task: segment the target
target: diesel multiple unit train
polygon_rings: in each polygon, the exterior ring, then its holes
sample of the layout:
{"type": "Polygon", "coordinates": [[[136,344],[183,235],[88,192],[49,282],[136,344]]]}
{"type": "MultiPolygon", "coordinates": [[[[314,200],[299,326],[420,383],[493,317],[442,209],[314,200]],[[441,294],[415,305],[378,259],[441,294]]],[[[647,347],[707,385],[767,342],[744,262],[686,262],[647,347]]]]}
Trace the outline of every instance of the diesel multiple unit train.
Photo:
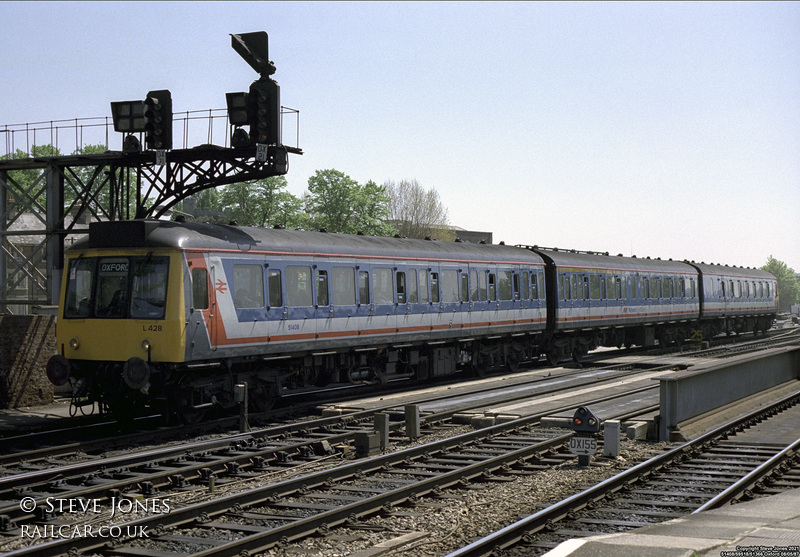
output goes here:
{"type": "Polygon", "coordinates": [[[56,386],[71,381],[75,393],[121,414],[147,407],[195,421],[209,408],[235,405],[234,385],[247,383],[251,407],[268,409],[281,394],[337,383],[383,383],[404,377],[422,381],[463,371],[478,373],[493,366],[514,369],[521,363],[545,356],[551,365],[570,357],[578,360],[594,347],[668,344],[700,335],[707,338],[723,333],[768,330],[777,312],[776,278],[769,273],[754,269],[521,246],[491,245],[162,221],[93,222],[88,237],[77,242],[67,251],[57,322],[57,353],[48,363],[47,375],[56,386]]]}

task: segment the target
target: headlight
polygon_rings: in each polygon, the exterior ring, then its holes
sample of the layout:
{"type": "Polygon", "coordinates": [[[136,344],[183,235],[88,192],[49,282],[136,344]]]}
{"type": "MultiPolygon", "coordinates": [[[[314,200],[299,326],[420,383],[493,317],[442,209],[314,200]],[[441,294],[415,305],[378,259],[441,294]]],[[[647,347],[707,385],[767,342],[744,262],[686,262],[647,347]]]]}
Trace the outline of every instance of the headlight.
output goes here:
{"type": "Polygon", "coordinates": [[[142,347],[145,351],[149,351],[151,348],[151,344],[149,340],[143,340],[142,343],[142,347]]]}
{"type": "Polygon", "coordinates": [[[69,347],[70,345],[71,349],[76,350],[79,348],[80,344],[77,338],[72,338],[69,342],[69,347]]]}

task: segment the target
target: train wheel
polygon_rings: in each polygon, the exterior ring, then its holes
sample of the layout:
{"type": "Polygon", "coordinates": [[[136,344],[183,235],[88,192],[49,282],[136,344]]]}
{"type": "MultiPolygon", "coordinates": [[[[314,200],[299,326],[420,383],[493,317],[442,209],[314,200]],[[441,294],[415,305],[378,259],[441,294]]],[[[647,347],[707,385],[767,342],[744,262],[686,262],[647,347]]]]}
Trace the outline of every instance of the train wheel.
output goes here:
{"type": "Polygon", "coordinates": [[[176,410],[181,421],[186,424],[191,425],[199,423],[204,417],[206,413],[206,409],[197,409],[188,404],[183,404],[176,410]]]}
{"type": "Polygon", "coordinates": [[[272,409],[275,405],[278,399],[277,392],[277,386],[273,383],[261,383],[258,387],[248,390],[249,405],[252,410],[256,412],[266,412],[272,409]]]}
{"type": "Polygon", "coordinates": [[[548,364],[552,367],[556,367],[560,360],[560,353],[561,352],[554,348],[546,352],[546,357],[548,364]]]}

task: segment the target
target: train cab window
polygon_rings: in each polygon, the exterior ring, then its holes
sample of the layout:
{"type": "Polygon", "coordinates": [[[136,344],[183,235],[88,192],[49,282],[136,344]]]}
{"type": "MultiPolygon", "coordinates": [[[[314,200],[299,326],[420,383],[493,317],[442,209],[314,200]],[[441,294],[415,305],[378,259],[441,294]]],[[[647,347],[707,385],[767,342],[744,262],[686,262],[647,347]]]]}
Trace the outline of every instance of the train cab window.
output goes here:
{"type": "Polygon", "coordinates": [[[264,307],[263,276],[263,269],[261,265],[243,264],[233,264],[233,280],[234,306],[239,309],[244,308],[255,308],[264,307]]]}
{"type": "Polygon", "coordinates": [[[418,303],[417,279],[417,275],[415,270],[410,270],[407,274],[407,299],[409,303],[418,303]]]}
{"type": "Polygon", "coordinates": [[[191,274],[192,280],[192,304],[195,309],[208,309],[209,305],[208,300],[208,287],[207,278],[208,274],[206,269],[198,268],[193,269],[191,274]]]}
{"type": "Polygon", "coordinates": [[[376,304],[385,305],[394,303],[393,293],[392,276],[391,268],[373,268],[372,273],[373,302],[376,304]]]}
{"type": "Polygon", "coordinates": [[[282,290],[281,271],[277,269],[268,270],[268,280],[269,302],[269,307],[283,307],[282,296],[282,290]]]}
{"type": "Polygon", "coordinates": [[[95,259],[80,258],[76,260],[74,259],[70,261],[64,313],[64,318],[85,318],[90,316],[90,301],[92,298],[92,286],[95,263],[95,259]]]}
{"type": "Polygon", "coordinates": [[[316,273],[317,303],[318,306],[329,306],[329,295],[328,274],[328,270],[317,270],[316,273]]]}
{"type": "Polygon", "coordinates": [[[536,273],[531,273],[531,296],[533,300],[537,300],[539,297],[539,287],[536,273]]]}
{"type": "Polygon", "coordinates": [[[396,299],[398,304],[406,304],[406,273],[398,271],[396,274],[396,299]]]}
{"type": "Polygon", "coordinates": [[[123,317],[127,306],[129,262],[127,258],[105,258],[100,260],[99,265],[97,285],[95,300],[95,312],[98,317],[123,317]]]}
{"type": "Polygon", "coordinates": [[[418,272],[419,300],[420,303],[428,303],[429,299],[428,279],[428,275],[426,270],[419,270],[418,272]]]}
{"type": "Polygon", "coordinates": [[[350,306],[355,305],[355,287],[354,272],[352,268],[348,267],[333,267],[331,276],[332,282],[332,299],[334,306],[350,306]]]}
{"type": "Polygon", "coordinates": [[[307,307],[312,305],[311,278],[311,270],[309,266],[297,266],[291,265],[286,267],[285,274],[286,285],[287,305],[290,307],[307,307]]]}
{"type": "Polygon", "coordinates": [[[530,275],[528,271],[523,271],[521,277],[521,295],[522,299],[526,300],[530,300],[530,275]]]}
{"type": "Polygon", "coordinates": [[[363,305],[367,305],[370,303],[369,288],[369,275],[367,271],[359,271],[358,276],[359,304],[363,305]]]}
{"type": "Polygon", "coordinates": [[[468,273],[461,273],[461,302],[468,302],[470,297],[469,284],[469,277],[468,273]]]}
{"type": "Polygon", "coordinates": [[[497,300],[496,291],[497,293],[496,286],[496,278],[494,273],[488,273],[488,300],[493,301],[497,300]]]}
{"type": "Polygon", "coordinates": [[[432,303],[439,303],[440,298],[439,293],[439,274],[434,272],[430,273],[431,295],[431,299],[432,303]]]}
{"type": "MultiPolygon", "coordinates": [[[[470,270],[470,301],[476,302],[480,300],[478,277],[478,272],[475,270],[470,270]]],[[[484,292],[485,290],[485,276],[484,278],[484,292]]]]}

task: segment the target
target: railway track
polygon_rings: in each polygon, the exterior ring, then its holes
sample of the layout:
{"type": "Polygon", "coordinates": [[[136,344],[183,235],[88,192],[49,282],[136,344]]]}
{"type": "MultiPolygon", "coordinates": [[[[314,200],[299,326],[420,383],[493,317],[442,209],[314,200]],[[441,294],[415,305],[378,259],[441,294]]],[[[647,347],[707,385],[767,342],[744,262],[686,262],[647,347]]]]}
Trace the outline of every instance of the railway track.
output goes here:
{"type": "MultiPolygon", "coordinates": [[[[371,420],[376,411],[393,411],[390,406],[378,410],[325,419],[317,423],[309,422],[300,425],[286,426],[282,432],[272,431],[270,435],[256,433],[192,445],[185,444],[178,447],[159,449],[150,454],[141,454],[126,461],[125,454],[115,463],[108,459],[89,459],[101,462],[94,472],[90,466],[78,473],[55,470],[53,462],[41,461],[36,470],[30,470],[28,481],[15,476],[28,474],[12,474],[12,479],[3,485],[4,478],[0,478],[0,496],[10,496],[12,503],[0,508],[0,528],[6,541],[18,539],[23,526],[64,524],[65,520],[54,512],[25,512],[19,505],[19,497],[32,497],[37,503],[37,509],[48,509],[42,504],[49,496],[71,501],[82,500],[100,501],[102,506],[113,500],[131,500],[162,501],[181,493],[202,498],[208,497],[213,485],[216,496],[227,489],[239,490],[243,484],[251,480],[273,476],[282,477],[291,466],[299,466],[298,470],[304,470],[337,458],[337,454],[331,447],[350,443],[355,434],[373,430],[371,420]],[[38,477],[39,484],[29,480],[38,477]],[[133,464],[137,458],[140,464],[133,464]]],[[[509,459],[498,453],[508,449],[515,455],[517,451],[514,441],[505,446],[496,446],[491,450],[499,459],[500,464],[484,459],[470,463],[476,468],[466,470],[454,483],[444,479],[444,487],[477,477],[485,480],[498,470],[503,474],[529,473],[536,470],[565,462],[573,457],[564,451],[543,445],[534,450],[530,458],[521,454],[509,459]],[[490,473],[479,471],[485,464],[490,473]]],[[[357,517],[377,512],[391,512],[396,505],[412,503],[427,493],[434,493],[443,488],[425,484],[417,488],[409,487],[429,463],[424,455],[420,458],[409,453],[403,459],[415,462],[411,468],[417,472],[392,472],[391,477],[403,479],[414,496],[404,496],[404,491],[396,491],[379,506],[379,510],[364,510],[375,503],[363,503],[364,507],[359,507],[342,522],[325,523],[331,516],[322,516],[323,526],[314,526],[314,530],[329,528],[337,524],[358,522],[357,517]]],[[[185,522],[158,522],[165,517],[140,518],[129,524],[132,528],[146,527],[151,532],[163,532],[155,528],[174,528],[182,526],[185,522]]],[[[66,546],[55,541],[38,544],[24,555],[55,555],[66,546]]],[[[454,412],[423,416],[423,422],[446,430],[453,426],[445,422],[454,412]]],[[[191,528],[199,528],[198,532],[190,531],[189,539],[201,532],[217,531],[217,515],[222,516],[218,507],[212,507],[210,526],[195,524],[191,528]]],[[[277,542],[264,542],[272,537],[266,535],[257,543],[254,537],[244,545],[254,543],[259,547],[267,547],[286,542],[282,535],[277,542]]],[[[82,547],[81,551],[92,551],[105,545],[107,539],[96,545],[82,541],[77,544],[73,538],[71,547],[82,547]]],[[[525,436],[523,452],[540,442],[549,442],[550,438],[536,441],[534,434],[525,436]]],[[[536,422],[536,416],[519,421],[518,427],[532,427],[536,422]]],[[[263,501],[252,499],[240,504],[239,511],[247,514],[251,510],[242,510],[241,505],[264,505],[263,501]]],[[[558,392],[575,386],[545,388],[537,394],[558,392]]],[[[174,540],[185,534],[160,534],[162,541],[174,540]]],[[[612,378],[636,374],[638,370],[618,371],[612,378]]],[[[113,554],[134,555],[138,550],[131,548],[113,554]]],[[[382,465],[399,470],[405,470],[404,465],[391,463],[382,465]]],[[[299,524],[294,524],[300,514],[306,514],[307,509],[292,518],[293,527],[301,528],[299,524]]],[[[347,498],[334,498],[332,493],[327,493],[328,501],[341,501],[347,498]]],[[[563,375],[587,375],[585,371],[568,372],[563,375]]],[[[392,430],[400,431],[402,423],[393,423],[392,430]]],[[[430,445],[427,458],[439,449],[430,445]]],[[[531,383],[547,383],[546,379],[538,377],[531,383]]],[[[246,537],[240,530],[228,537],[246,537]]],[[[265,500],[270,501],[282,494],[273,493],[265,500]]],[[[179,512],[173,508],[168,514],[170,519],[179,512]]],[[[198,512],[207,512],[194,505],[188,505],[198,512]]],[[[306,482],[315,480],[313,475],[306,475],[306,482]]],[[[103,515],[94,519],[107,521],[109,517],[103,515]]],[[[590,384],[596,379],[589,377],[582,377],[590,384]]],[[[295,480],[286,480],[274,485],[280,486],[295,480]]],[[[566,410],[578,406],[577,402],[562,409],[566,410]]],[[[303,495],[302,482],[296,492],[303,495]]],[[[357,468],[366,460],[351,464],[357,468]]],[[[560,440],[560,447],[571,434],[560,440]]],[[[149,542],[149,538],[131,543],[149,542]]],[[[494,428],[477,432],[499,431],[494,428]]],[[[261,528],[257,534],[263,534],[267,531],[261,528]]],[[[147,555],[158,555],[147,549],[147,555]]],[[[448,462],[441,465],[446,467],[454,465],[448,462]]],[[[464,456],[457,456],[455,460],[464,460],[464,456]]],[[[531,394],[519,394],[519,399],[531,394]]],[[[360,493],[371,491],[366,489],[356,491],[360,493]]],[[[584,400],[580,404],[593,404],[584,400]]],[[[319,508],[326,504],[317,502],[319,508]]],[[[114,544],[123,543],[118,538],[114,544]]],[[[9,545],[0,545],[0,550],[9,545]]],[[[198,551],[213,551],[207,548],[198,551]]],[[[555,412],[551,408],[546,414],[555,412]]],[[[260,513],[269,515],[282,513],[260,513]]],[[[348,492],[348,488],[340,491],[348,492]]]]}
{"type": "MultiPolygon", "coordinates": [[[[261,447],[247,443],[238,444],[222,455],[206,455],[205,459],[148,464],[143,471],[127,470],[138,486],[149,481],[150,491],[124,494],[123,486],[109,476],[95,486],[81,486],[82,490],[63,492],[59,499],[100,501],[103,507],[121,500],[168,501],[177,492],[206,497],[214,490],[213,499],[170,509],[168,514],[147,516],[119,526],[127,531],[154,533],[145,540],[140,536],[129,541],[115,539],[114,555],[135,555],[140,543],[168,546],[177,539],[183,540],[183,549],[177,553],[238,554],[242,551],[260,551],[286,541],[311,535],[321,528],[328,528],[405,503],[412,503],[425,495],[474,478],[491,478],[494,473],[526,473],[559,464],[573,458],[564,446],[573,433],[535,427],[542,416],[532,416],[512,422],[389,454],[360,460],[252,489],[244,489],[243,483],[283,472],[296,460],[301,464],[313,463],[330,455],[310,451],[296,459],[265,459],[262,453],[288,454],[289,450],[261,447]],[[157,492],[154,476],[144,479],[147,472],[169,481],[171,492],[157,492]],[[197,538],[198,528],[203,539],[212,530],[216,539],[208,548],[197,538]],[[217,475],[207,470],[225,466],[225,473],[217,475]],[[233,493],[224,495],[227,488],[233,488],[233,493]],[[121,549],[131,543],[131,550],[121,549]]],[[[4,523],[5,547],[33,528],[64,523],[64,518],[41,512],[26,513],[18,501],[0,510],[6,516],[4,523]]],[[[52,541],[13,551],[8,555],[57,555],[73,548],[81,552],[95,551],[104,546],[106,540],[80,537],[52,541]]],[[[47,509],[47,498],[33,491],[20,494],[32,498],[37,508],[47,509]]],[[[308,446],[321,444],[318,439],[302,441],[308,446]]],[[[156,555],[166,555],[168,550],[155,548],[156,555]]]]}
{"type": "Polygon", "coordinates": [[[598,484],[451,553],[447,557],[474,557],[490,555],[497,550],[518,551],[520,555],[541,555],[567,539],[626,531],[692,513],[715,508],[744,497],[772,494],[785,490],[800,487],[800,439],[796,438],[796,425],[800,420],[800,390],[765,409],[761,409],[625,471],[598,484]]]}

